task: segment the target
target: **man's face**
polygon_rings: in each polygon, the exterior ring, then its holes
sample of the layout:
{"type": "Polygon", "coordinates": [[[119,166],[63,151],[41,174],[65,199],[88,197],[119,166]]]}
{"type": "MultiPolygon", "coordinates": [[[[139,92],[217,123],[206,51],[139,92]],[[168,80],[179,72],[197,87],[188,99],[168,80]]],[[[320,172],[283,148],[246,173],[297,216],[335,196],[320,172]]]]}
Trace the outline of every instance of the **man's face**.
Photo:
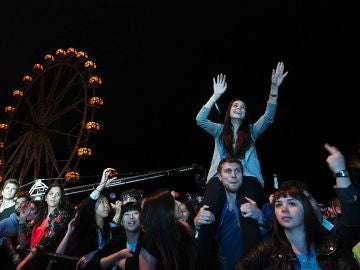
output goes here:
{"type": "Polygon", "coordinates": [[[20,215],[20,212],[23,207],[27,204],[27,199],[24,197],[19,197],[21,198],[17,198],[15,202],[15,213],[18,215],[20,215]]]}
{"type": "Polygon", "coordinates": [[[229,163],[225,162],[222,166],[221,171],[219,178],[225,188],[227,192],[234,193],[236,193],[240,188],[242,183],[243,177],[241,168],[239,164],[237,163],[229,163]]]}
{"type": "Polygon", "coordinates": [[[3,189],[2,194],[4,199],[10,200],[14,198],[17,191],[18,190],[18,186],[12,183],[8,183],[3,189]]]}

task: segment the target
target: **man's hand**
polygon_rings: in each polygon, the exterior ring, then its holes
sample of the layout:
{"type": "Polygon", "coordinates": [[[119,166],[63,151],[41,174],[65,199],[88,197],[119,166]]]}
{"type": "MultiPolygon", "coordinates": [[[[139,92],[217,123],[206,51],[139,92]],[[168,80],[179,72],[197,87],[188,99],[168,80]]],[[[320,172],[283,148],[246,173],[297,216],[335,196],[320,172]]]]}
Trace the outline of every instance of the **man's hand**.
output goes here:
{"type": "Polygon", "coordinates": [[[328,151],[330,155],[327,157],[326,161],[331,171],[334,173],[338,172],[338,171],[346,169],[345,161],[344,157],[340,151],[337,148],[326,143],[324,146],[324,148],[328,151]]]}
{"type": "MultiPolygon", "coordinates": [[[[345,159],[343,155],[337,148],[326,143],[323,147],[328,151],[330,155],[327,157],[326,161],[332,173],[336,173],[342,170],[346,169],[346,164],[345,159]]],[[[350,186],[351,185],[351,181],[349,177],[337,177],[336,180],[336,187],[339,188],[346,188],[350,186]]]]}
{"type": "Polygon", "coordinates": [[[215,221],[215,217],[213,213],[211,211],[207,210],[210,207],[207,205],[205,205],[201,207],[196,216],[194,219],[194,222],[195,226],[200,226],[204,224],[210,224],[215,221]]]}
{"type": "Polygon", "coordinates": [[[251,199],[247,197],[244,198],[249,202],[247,203],[245,203],[240,206],[240,210],[242,214],[243,217],[248,218],[252,218],[258,221],[258,223],[263,223],[264,221],[264,216],[262,212],[258,207],[256,202],[251,199]]]}

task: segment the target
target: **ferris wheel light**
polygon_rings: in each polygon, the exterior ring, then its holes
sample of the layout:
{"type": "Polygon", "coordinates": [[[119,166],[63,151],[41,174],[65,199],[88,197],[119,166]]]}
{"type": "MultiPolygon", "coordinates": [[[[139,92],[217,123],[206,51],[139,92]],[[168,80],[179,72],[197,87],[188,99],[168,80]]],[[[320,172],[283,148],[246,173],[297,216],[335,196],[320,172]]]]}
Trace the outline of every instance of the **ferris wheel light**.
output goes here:
{"type": "Polygon", "coordinates": [[[25,76],[24,76],[22,80],[24,81],[22,82],[29,83],[32,81],[32,77],[27,75],[25,76]]]}
{"type": "Polygon", "coordinates": [[[36,71],[43,71],[44,69],[42,65],[40,64],[34,64],[33,69],[36,71]]]}
{"type": "Polygon", "coordinates": [[[6,114],[7,113],[11,113],[15,112],[15,107],[11,106],[6,106],[5,109],[6,114]]]}
{"type": "Polygon", "coordinates": [[[74,48],[71,47],[67,49],[66,52],[67,54],[72,56],[76,56],[77,52],[78,51],[74,48]]]}
{"type": "Polygon", "coordinates": [[[90,121],[86,123],[86,130],[90,132],[96,132],[100,130],[100,126],[99,123],[92,121],[90,121]]]}
{"type": "Polygon", "coordinates": [[[68,181],[72,182],[71,181],[79,180],[80,178],[80,176],[78,172],[74,171],[68,171],[68,173],[67,171],[65,175],[65,179],[68,183],[68,181]]]}
{"type": "Polygon", "coordinates": [[[84,64],[84,67],[90,69],[96,69],[97,66],[96,65],[94,62],[89,60],[90,61],[86,61],[84,64]]]}
{"type": "Polygon", "coordinates": [[[80,148],[79,148],[77,152],[78,156],[82,158],[91,157],[92,153],[92,150],[90,148],[82,147],[80,148]]]}
{"type": "Polygon", "coordinates": [[[83,51],[78,51],[76,55],[76,57],[80,58],[78,59],[84,59],[82,60],[88,59],[88,55],[83,51]]]}
{"type": "Polygon", "coordinates": [[[14,90],[12,94],[14,97],[19,98],[17,97],[21,97],[25,94],[20,90],[14,90]]]}
{"type": "Polygon", "coordinates": [[[66,54],[66,52],[62,49],[57,49],[55,54],[58,56],[65,56],[66,54]]]}
{"type": "Polygon", "coordinates": [[[99,108],[99,107],[103,106],[103,100],[101,98],[97,97],[92,97],[89,101],[89,105],[94,107],[99,108]]]}
{"type": "Polygon", "coordinates": [[[0,130],[7,130],[8,129],[8,125],[4,123],[0,123],[0,130]]]}
{"type": "Polygon", "coordinates": [[[89,83],[94,86],[98,86],[102,84],[102,82],[101,78],[100,78],[97,76],[93,76],[89,78],[89,83]]]}
{"type": "Polygon", "coordinates": [[[50,55],[52,54],[47,54],[46,56],[45,54],[44,60],[48,62],[54,62],[55,60],[54,56],[50,55]]]}

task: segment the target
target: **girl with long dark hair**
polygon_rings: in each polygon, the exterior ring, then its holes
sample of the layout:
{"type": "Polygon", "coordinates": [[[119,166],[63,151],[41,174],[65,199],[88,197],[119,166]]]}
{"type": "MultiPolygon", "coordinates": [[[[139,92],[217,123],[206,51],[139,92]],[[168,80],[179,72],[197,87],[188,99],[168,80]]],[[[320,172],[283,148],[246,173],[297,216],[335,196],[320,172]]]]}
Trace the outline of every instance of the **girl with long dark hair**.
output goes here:
{"type": "Polygon", "coordinates": [[[141,241],[141,247],[139,257],[139,270],[146,270],[163,269],[166,270],[183,270],[181,269],[193,270],[197,269],[197,246],[195,238],[189,232],[176,216],[176,205],[175,200],[169,189],[161,189],[146,196],[143,201],[141,216],[142,224],[144,231],[144,235],[141,241]]]}

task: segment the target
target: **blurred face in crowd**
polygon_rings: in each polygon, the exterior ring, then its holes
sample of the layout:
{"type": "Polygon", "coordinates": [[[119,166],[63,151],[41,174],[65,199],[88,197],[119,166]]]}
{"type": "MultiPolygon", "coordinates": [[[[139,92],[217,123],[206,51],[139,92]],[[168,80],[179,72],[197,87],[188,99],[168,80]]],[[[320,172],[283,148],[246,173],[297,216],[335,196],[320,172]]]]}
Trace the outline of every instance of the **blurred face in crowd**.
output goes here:
{"type": "Polygon", "coordinates": [[[46,201],[48,206],[51,207],[55,207],[55,208],[59,206],[61,198],[61,188],[57,186],[53,187],[51,187],[51,188],[47,194],[45,198],[45,202],[46,201]]]}
{"type": "Polygon", "coordinates": [[[181,202],[180,207],[182,214],[184,220],[187,221],[190,215],[190,212],[187,207],[186,204],[182,203],[181,202]]]}
{"type": "Polygon", "coordinates": [[[19,217],[21,209],[27,205],[27,199],[24,197],[20,197],[16,199],[15,204],[15,212],[19,217]]]}
{"type": "Polygon", "coordinates": [[[107,201],[106,197],[100,197],[97,201],[95,205],[95,215],[99,217],[104,218],[108,217],[108,216],[110,212],[110,206],[108,200],[107,201]]]}
{"type": "Polygon", "coordinates": [[[27,217],[27,219],[28,221],[33,220],[36,216],[38,212],[39,209],[36,206],[33,202],[31,202],[26,206],[29,207],[29,213],[27,217]]]}
{"type": "Polygon", "coordinates": [[[3,198],[9,200],[14,198],[16,193],[18,189],[18,186],[12,183],[9,183],[4,186],[6,187],[4,187],[2,192],[3,198]]]}
{"type": "Polygon", "coordinates": [[[174,211],[175,219],[178,220],[185,220],[183,214],[181,207],[181,202],[177,200],[175,200],[175,207],[174,211]]]}
{"type": "Polygon", "coordinates": [[[140,228],[140,212],[137,210],[131,210],[124,213],[122,219],[122,224],[125,230],[131,232],[135,232],[139,230],[140,228]]]}
{"type": "Polygon", "coordinates": [[[289,196],[285,197],[281,197],[275,201],[274,208],[275,206],[275,215],[280,225],[285,229],[291,230],[297,228],[304,228],[304,209],[302,203],[298,200],[289,196]]]}
{"type": "Polygon", "coordinates": [[[131,196],[130,194],[128,195],[123,196],[122,201],[122,205],[123,205],[129,202],[137,202],[137,199],[133,196],[131,196]]]}

